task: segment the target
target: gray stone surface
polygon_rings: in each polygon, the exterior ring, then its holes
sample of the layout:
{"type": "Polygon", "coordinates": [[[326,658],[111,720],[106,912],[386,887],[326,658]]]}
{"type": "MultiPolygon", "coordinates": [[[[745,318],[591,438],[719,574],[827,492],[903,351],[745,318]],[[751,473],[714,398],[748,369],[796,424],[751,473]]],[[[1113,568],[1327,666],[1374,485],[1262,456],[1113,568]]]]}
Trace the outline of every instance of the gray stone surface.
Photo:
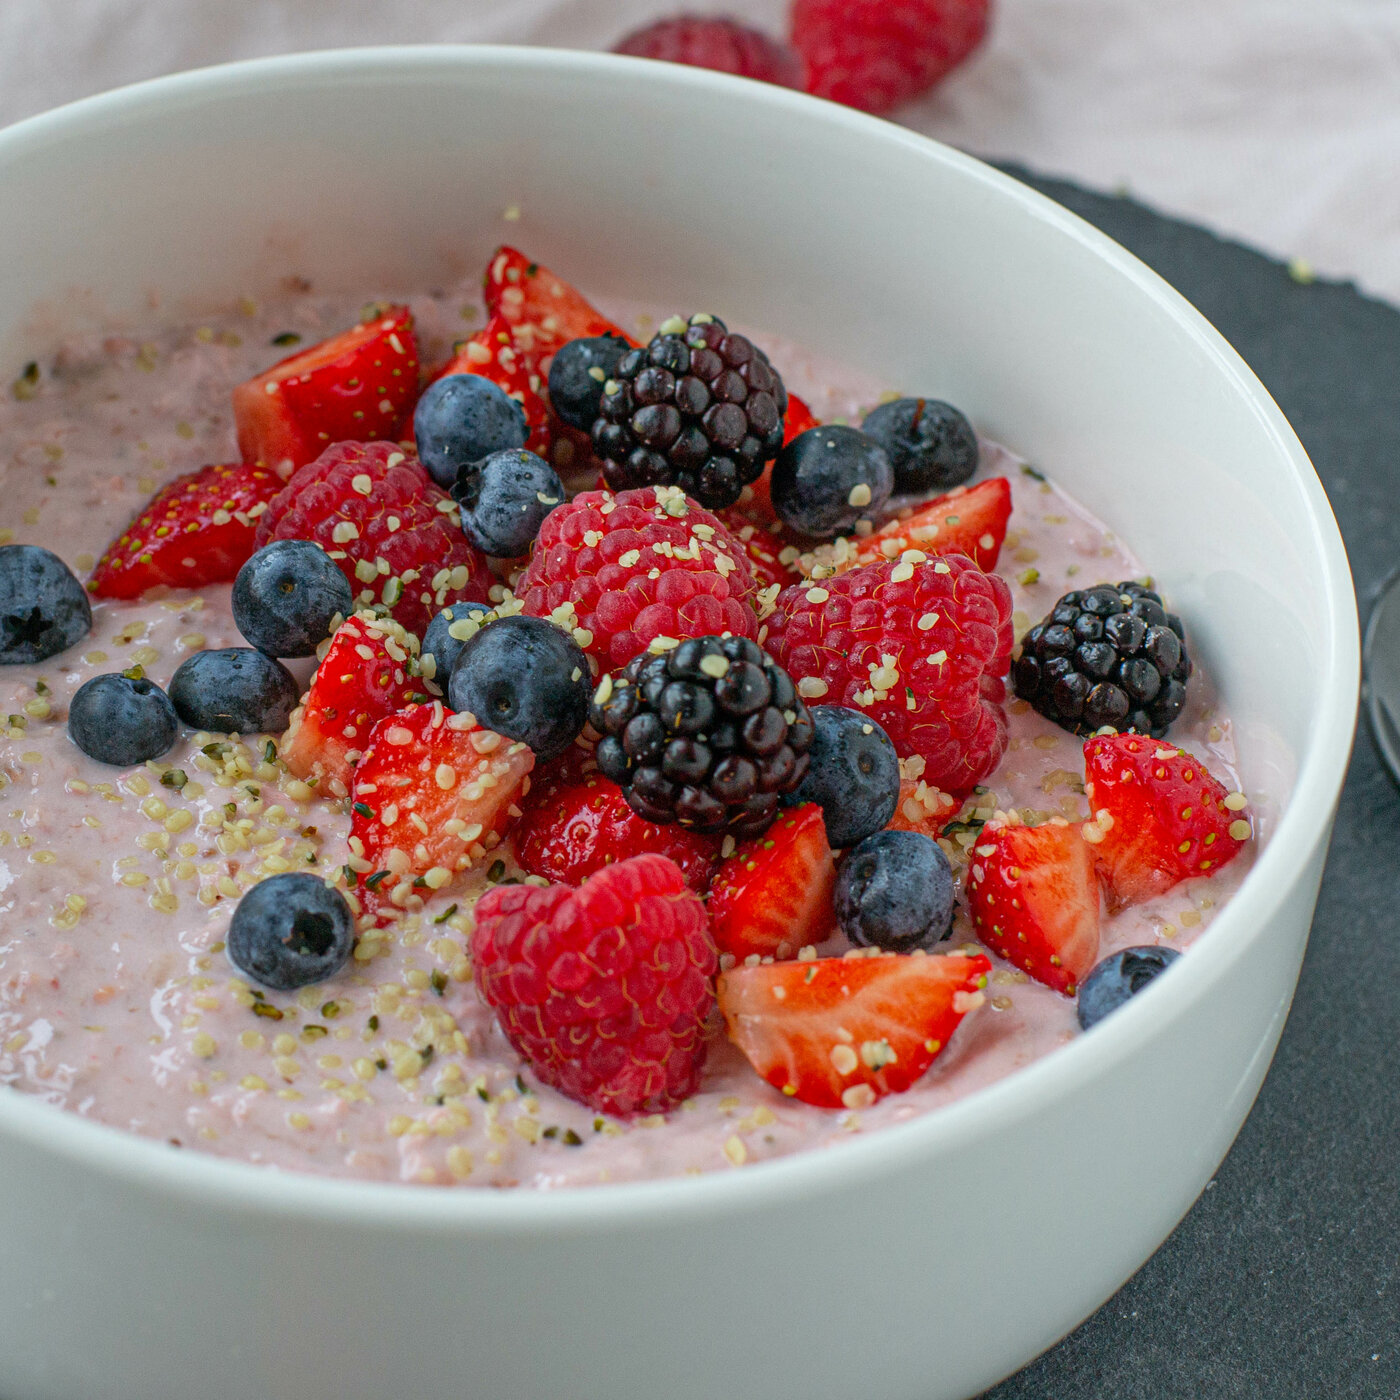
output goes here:
{"type": "MultiPolygon", "coordinates": [[[[1400,813],[1400,795],[1384,773],[1364,724],[1357,738],[1306,962],[1278,1055],[1251,1115],[1216,1179],[1161,1249],[1098,1314],[1022,1372],[988,1393],[988,1400],[1360,1400],[1400,1398],[1400,813]]],[[[1125,200],[1011,171],[1112,235],[1190,299],[1234,345],[1275,397],[1313,459],[1338,517],[1354,570],[1363,624],[1382,581],[1400,561],[1400,313],[1341,284],[1301,284],[1273,260],[1125,200]]]]}

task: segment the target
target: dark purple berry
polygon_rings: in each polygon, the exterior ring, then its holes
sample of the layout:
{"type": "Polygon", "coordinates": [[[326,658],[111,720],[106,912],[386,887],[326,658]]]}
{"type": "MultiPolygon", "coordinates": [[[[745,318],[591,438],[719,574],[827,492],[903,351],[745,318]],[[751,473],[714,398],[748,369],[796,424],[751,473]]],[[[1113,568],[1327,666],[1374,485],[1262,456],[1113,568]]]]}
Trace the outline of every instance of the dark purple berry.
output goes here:
{"type": "Polygon", "coordinates": [[[975,473],[979,460],[978,439],[969,421],[957,408],[937,399],[903,398],[879,405],[864,418],[861,429],[881,445],[889,456],[894,472],[895,494],[942,492],[967,481],[975,473]]]}
{"type": "Polygon", "coordinates": [[[675,484],[707,508],[718,509],[735,503],[744,486],[756,480],[782,445],[786,390],[766,357],[746,337],[730,333],[722,322],[710,316],[693,316],[688,323],[675,318],[646,346],[624,352],[603,384],[590,430],[608,487],[618,490],[675,484]]]}
{"type": "Polygon", "coordinates": [[[709,636],[685,640],[668,652],[637,655],[618,675],[606,677],[595,691],[589,717],[601,737],[596,754],[600,771],[620,786],[633,810],[646,820],[745,837],[760,834],[776,817],[781,799],[795,790],[806,776],[815,732],[812,717],[787,676],[756,644],[746,638],[709,636]]]}
{"type": "Polygon", "coordinates": [[[1071,592],[1059,599],[1045,619],[1026,633],[1012,674],[1016,694],[1045,716],[1069,731],[1086,735],[1107,727],[1122,732],[1133,730],[1162,739],[1185,705],[1185,683],[1193,670],[1179,617],[1165,613],[1160,596],[1142,584],[1130,581],[1071,592]]]}

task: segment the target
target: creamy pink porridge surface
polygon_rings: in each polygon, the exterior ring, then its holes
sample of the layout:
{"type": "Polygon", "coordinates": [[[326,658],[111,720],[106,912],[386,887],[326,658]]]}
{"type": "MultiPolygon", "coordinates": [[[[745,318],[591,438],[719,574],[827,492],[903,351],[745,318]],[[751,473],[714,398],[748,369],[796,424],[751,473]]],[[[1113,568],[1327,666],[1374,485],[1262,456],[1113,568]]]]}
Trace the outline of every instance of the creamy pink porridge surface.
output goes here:
{"type": "MultiPolygon", "coordinates": [[[[138,664],[162,685],[191,651],[240,644],[225,586],[131,602],[95,602],[92,634],[39,667],[0,667],[0,1083],[142,1136],[265,1165],[376,1180],[545,1188],[723,1170],[833,1143],[926,1113],[1032,1062],[1078,1034],[1073,1003],[994,957],[984,1005],[965,1019],[946,1052],[911,1090],[856,1112],[808,1107],[766,1086],[716,1027],[701,1092],[672,1113],[627,1123],[605,1118],[535,1082],[476,995],[465,950],[472,903],[490,878],[482,871],[359,949],[341,976],[296,994],[259,993],[233,971],[221,947],[239,892],[278,870],[332,871],[344,861],[348,816],[278,767],[264,736],[184,735],[163,759],[132,770],[112,769],[86,758],[66,736],[68,698],[89,676],[138,664]]],[[[161,483],[207,463],[236,460],[228,390],[281,355],[271,338],[295,330],[307,345],[353,321],[359,303],[295,290],[268,307],[244,302],[205,322],[139,339],[116,334],[71,340],[43,367],[38,382],[0,400],[0,539],[54,548],[81,577],[161,483]]],[[[979,476],[1008,475],[1015,509],[999,569],[1013,590],[1018,636],[1068,588],[1144,575],[1143,565],[1075,503],[1004,450],[987,444],[979,476]]],[[[1081,742],[1013,701],[1008,754],[976,800],[978,817],[1000,808],[1084,818],[1081,742]]],[[[1138,943],[1186,947],[1211,921],[1253,863],[1250,848],[1213,880],[1195,880],[1104,922],[1101,956],[1138,943]]],[[[760,333],[773,361],[821,420],[858,415],[886,387],[760,333]]],[[[1231,723],[1198,671],[1172,740],[1201,757],[1226,787],[1237,788],[1231,723]]],[[[427,363],[481,321],[473,289],[410,297],[427,363]]],[[[644,334],[655,327],[632,308],[611,308],[644,334]]],[[[962,911],[949,948],[972,943],[962,911]]],[[[497,853],[511,872],[509,843],[497,853]]]]}

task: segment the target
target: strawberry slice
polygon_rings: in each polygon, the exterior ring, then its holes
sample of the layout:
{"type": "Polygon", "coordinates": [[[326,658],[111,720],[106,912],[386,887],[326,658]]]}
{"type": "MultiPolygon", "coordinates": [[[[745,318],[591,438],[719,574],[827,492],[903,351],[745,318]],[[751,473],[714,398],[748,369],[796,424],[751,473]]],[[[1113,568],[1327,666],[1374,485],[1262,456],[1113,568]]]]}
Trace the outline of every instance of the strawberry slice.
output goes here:
{"type": "Polygon", "coordinates": [[[813,427],[818,426],[818,422],[807,403],[797,395],[789,390],[787,407],[784,423],[784,446],[798,436],[813,427]]]}
{"type": "Polygon", "coordinates": [[[736,505],[716,512],[743,548],[750,562],[754,576],[762,590],[776,585],[781,589],[804,581],[804,577],[795,566],[797,552],[794,546],[789,556],[793,563],[784,562],[782,555],[790,547],[785,537],[758,525],[736,505]]]}
{"type": "Polygon", "coordinates": [[[414,909],[491,851],[521,813],[517,803],[527,790],[534,757],[528,746],[479,727],[471,715],[455,714],[437,701],[400,710],[378,721],[371,729],[363,756],[353,771],[350,868],[359,875],[359,897],[365,907],[383,920],[414,909]]]}
{"type": "Polygon", "coordinates": [[[97,597],[135,599],[156,585],[191,588],[232,581],[253,552],[257,520],[284,485],[276,473],[262,466],[249,462],[208,466],[177,478],[159,491],[140,514],[108,548],[94,570],[88,587],[97,597]]]}
{"type": "Polygon", "coordinates": [[[1132,734],[1091,737],[1084,745],[1086,793],[1092,817],[1082,828],[1117,908],[1158,896],[1188,878],[1213,875],[1237,855],[1252,833],[1242,794],[1227,792],[1198,759],[1171,744],[1132,734]]]}
{"type": "Polygon", "coordinates": [[[822,1107],[863,1109],[885,1095],[907,1090],[942,1052],[965,1015],[980,1006],[990,962],[983,955],[888,954],[739,966],[719,975],[717,992],[730,1037],[767,1082],[788,1095],[822,1107]]]}
{"type": "Polygon", "coordinates": [[[984,827],[972,853],[967,879],[967,899],[979,940],[1009,962],[1060,993],[1073,996],[1081,979],[1093,968],[1098,956],[1101,896],[1092,851],[1077,827],[1055,820],[1040,826],[1005,825],[984,827]]]}
{"type": "Polygon", "coordinates": [[[835,929],[834,895],[835,869],[821,808],[812,802],[783,812],[764,834],[740,845],[715,874],[708,903],[711,926],[718,949],[742,959],[754,954],[782,959],[794,956],[800,948],[825,941],[835,929]]]}
{"type": "Polygon", "coordinates": [[[526,448],[549,460],[552,435],[549,409],[541,392],[542,382],[539,372],[519,353],[509,321],[494,314],[483,328],[467,340],[457,344],[452,359],[432,375],[433,380],[449,375],[474,374],[488,379],[523,407],[528,430],[526,448]]]}
{"type": "Polygon", "coordinates": [[[957,553],[968,555],[985,573],[995,568],[1005,536],[1012,508],[1010,484],[999,476],[968,487],[960,487],[919,507],[906,517],[891,521],[867,537],[854,539],[854,563],[863,564],[898,558],[906,549],[916,549],[929,556],[957,553]]]}
{"type": "Polygon", "coordinates": [[[544,373],[544,361],[569,340],[611,334],[627,339],[634,346],[637,342],[597,310],[583,295],[543,265],[533,262],[511,246],[501,245],[488,263],[484,279],[485,304],[490,317],[502,316],[514,333],[516,346],[532,372],[544,373]]]}
{"type": "Polygon", "coordinates": [[[338,628],[279,746],[280,757],[291,772],[300,777],[324,780],[330,793],[344,797],[349,791],[352,769],[368,743],[370,732],[377,721],[419,700],[427,700],[425,683],[416,675],[411,664],[417,643],[400,625],[389,619],[363,613],[349,618],[338,628]]]}
{"type": "Polygon", "coordinates": [[[890,829],[916,831],[936,839],[959,811],[961,804],[948,794],[922,780],[901,779],[899,798],[894,816],[889,824],[890,829]]]}
{"type": "Polygon", "coordinates": [[[720,845],[719,840],[672,825],[651,824],[634,813],[617,785],[596,773],[577,782],[550,786],[540,801],[529,803],[513,837],[518,862],[525,871],[576,888],[606,866],[645,852],[667,856],[680,868],[690,889],[702,895],[708,886],[720,845]]]}
{"type": "Polygon", "coordinates": [[[240,453],[273,468],[286,478],[296,468],[316,459],[331,442],[370,441],[392,437],[415,399],[418,391],[418,357],[412,314],[407,306],[389,306],[353,328],[281,361],[233,390],[233,405],[240,453]]]}

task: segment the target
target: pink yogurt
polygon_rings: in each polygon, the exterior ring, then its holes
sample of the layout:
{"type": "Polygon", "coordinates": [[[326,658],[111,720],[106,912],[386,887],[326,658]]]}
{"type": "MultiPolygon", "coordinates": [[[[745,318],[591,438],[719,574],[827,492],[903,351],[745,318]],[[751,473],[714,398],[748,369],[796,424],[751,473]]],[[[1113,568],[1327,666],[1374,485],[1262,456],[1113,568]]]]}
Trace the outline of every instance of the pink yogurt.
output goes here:
{"type": "MultiPolygon", "coordinates": [[[[91,1118],[160,1140],[272,1167],[375,1180],[546,1188],[720,1171],[830,1144],[932,1111],[1045,1055],[1078,1034],[1073,1004],[996,958],[984,1001],[918,1085],[860,1111],[818,1110],[770,1090],[716,1027],[701,1092],[668,1116],[615,1122],[536,1084],[474,992],[466,949],[472,905],[489,880],[481,871],[360,948],[344,974],[295,995],[257,992],[236,974],[221,950],[230,915],[243,888],[281,869],[331,873],[345,860],[348,816],[267,759],[265,739],[186,734],[162,760],[125,771],[88,760],[66,737],[67,701],[86,678],[139,663],[161,685],[193,650],[240,644],[225,586],[131,602],[95,602],[92,635],[43,666],[0,668],[0,822],[0,1083],[91,1118]]],[[[282,355],[271,337],[293,329],[309,344],[353,321],[359,304],[290,287],[284,300],[262,308],[247,301],[204,323],[136,338],[116,334],[71,340],[43,367],[36,393],[0,400],[0,539],[54,548],[81,577],[160,484],[204,464],[237,459],[228,390],[282,355]]],[[[1143,576],[1143,566],[1086,511],[1004,449],[987,443],[979,476],[1008,475],[1016,508],[999,569],[1012,587],[1019,635],[1068,588],[1143,576]]],[[[1085,818],[1080,742],[1014,701],[1010,708],[1010,748],[977,807],[1085,818]]],[[[1105,920],[1102,953],[1137,944],[1190,945],[1237,888],[1253,858],[1249,849],[1221,873],[1105,920]]],[[[796,347],[759,335],[775,364],[821,419],[858,418],[884,387],[796,347]]],[[[1173,736],[1230,788],[1238,788],[1231,721],[1198,671],[1173,736]]],[[[410,297],[427,363],[482,321],[474,290],[410,297]]],[[[644,336],[659,318],[613,308],[644,336]]],[[[963,913],[949,947],[973,942],[963,913]]]]}

